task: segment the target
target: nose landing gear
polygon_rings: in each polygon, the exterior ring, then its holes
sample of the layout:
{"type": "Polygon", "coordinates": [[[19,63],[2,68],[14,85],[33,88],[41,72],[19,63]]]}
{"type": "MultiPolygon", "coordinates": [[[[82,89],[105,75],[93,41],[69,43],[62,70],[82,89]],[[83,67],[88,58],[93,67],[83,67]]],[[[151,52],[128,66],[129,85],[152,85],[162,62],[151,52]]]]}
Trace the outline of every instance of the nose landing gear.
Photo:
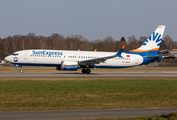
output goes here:
{"type": "Polygon", "coordinates": [[[90,74],[91,70],[87,68],[88,69],[84,69],[83,67],[82,72],[84,74],[90,74]]]}
{"type": "Polygon", "coordinates": [[[23,73],[23,70],[21,68],[20,73],[23,73]]]}
{"type": "Polygon", "coordinates": [[[20,73],[24,73],[23,72],[22,66],[18,66],[21,68],[20,73]]]}

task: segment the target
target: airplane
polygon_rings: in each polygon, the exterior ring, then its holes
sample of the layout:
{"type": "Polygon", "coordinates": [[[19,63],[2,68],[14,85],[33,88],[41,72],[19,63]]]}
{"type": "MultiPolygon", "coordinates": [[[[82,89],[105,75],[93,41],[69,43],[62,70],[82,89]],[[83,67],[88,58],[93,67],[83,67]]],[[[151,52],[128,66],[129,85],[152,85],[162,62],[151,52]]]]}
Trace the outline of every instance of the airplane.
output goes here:
{"type": "MultiPolygon", "coordinates": [[[[15,66],[19,67],[26,66],[51,66],[56,67],[56,70],[69,70],[76,71],[80,68],[82,69],[82,73],[85,74],[90,74],[91,72],[90,68],[124,68],[133,67],[141,65],[146,65],[152,62],[158,61],[162,59],[163,57],[162,55],[158,55],[158,53],[161,42],[165,28],[165,26],[160,24],[157,28],[150,36],[139,48],[131,50],[124,52],[122,52],[125,46],[122,47],[117,53],[115,52],[108,52],[82,51],[60,50],[51,50],[41,49],[23,50],[15,52],[9,56],[5,57],[5,60],[11,63],[15,66]]],[[[23,71],[21,68],[20,72],[22,73],[23,71]]]]}

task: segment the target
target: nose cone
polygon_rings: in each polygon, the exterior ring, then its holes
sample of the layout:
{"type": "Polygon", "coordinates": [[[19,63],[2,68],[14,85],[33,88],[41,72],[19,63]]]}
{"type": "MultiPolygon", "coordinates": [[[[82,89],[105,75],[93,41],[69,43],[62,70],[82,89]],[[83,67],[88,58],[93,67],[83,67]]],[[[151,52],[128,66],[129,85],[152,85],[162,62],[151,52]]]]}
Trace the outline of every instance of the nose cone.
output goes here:
{"type": "Polygon", "coordinates": [[[6,58],[5,56],[5,60],[9,62],[12,62],[12,57],[11,56],[7,56],[6,58]]]}

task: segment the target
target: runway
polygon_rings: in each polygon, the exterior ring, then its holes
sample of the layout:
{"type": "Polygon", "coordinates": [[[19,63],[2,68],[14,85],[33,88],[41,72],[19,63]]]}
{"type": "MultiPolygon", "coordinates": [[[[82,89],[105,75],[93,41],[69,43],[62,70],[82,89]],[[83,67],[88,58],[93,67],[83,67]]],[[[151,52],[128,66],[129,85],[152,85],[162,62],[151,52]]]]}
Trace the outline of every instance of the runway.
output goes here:
{"type": "Polygon", "coordinates": [[[87,119],[106,118],[118,118],[137,117],[150,116],[157,115],[159,116],[163,114],[167,114],[177,111],[177,108],[155,108],[157,109],[152,108],[154,109],[116,109],[98,110],[77,110],[51,111],[33,111],[15,112],[0,112],[0,119],[8,119],[27,120],[46,120],[53,119],[51,120],[64,119],[87,119]]]}
{"type": "Polygon", "coordinates": [[[176,78],[177,76],[177,72],[171,72],[167,71],[169,72],[93,72],[90,74],[83,74],[79,72],[25,72],[21,73],[17,72],[0,72],[0,78],[176,78]]]}

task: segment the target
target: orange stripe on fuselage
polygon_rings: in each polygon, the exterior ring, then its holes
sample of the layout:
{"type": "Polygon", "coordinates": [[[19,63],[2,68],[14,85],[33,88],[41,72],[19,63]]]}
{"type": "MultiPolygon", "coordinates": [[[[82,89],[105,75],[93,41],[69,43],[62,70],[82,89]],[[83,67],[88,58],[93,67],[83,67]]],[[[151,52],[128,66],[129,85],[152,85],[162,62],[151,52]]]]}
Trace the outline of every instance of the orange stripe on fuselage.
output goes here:
{"type": "Polygon", "coordinates": [[[159,48],[153,48],[155,49],[143,50],[136,49],[134,50],[129,50],[132,52],[146,52],[159,50],[159,48]]]}

